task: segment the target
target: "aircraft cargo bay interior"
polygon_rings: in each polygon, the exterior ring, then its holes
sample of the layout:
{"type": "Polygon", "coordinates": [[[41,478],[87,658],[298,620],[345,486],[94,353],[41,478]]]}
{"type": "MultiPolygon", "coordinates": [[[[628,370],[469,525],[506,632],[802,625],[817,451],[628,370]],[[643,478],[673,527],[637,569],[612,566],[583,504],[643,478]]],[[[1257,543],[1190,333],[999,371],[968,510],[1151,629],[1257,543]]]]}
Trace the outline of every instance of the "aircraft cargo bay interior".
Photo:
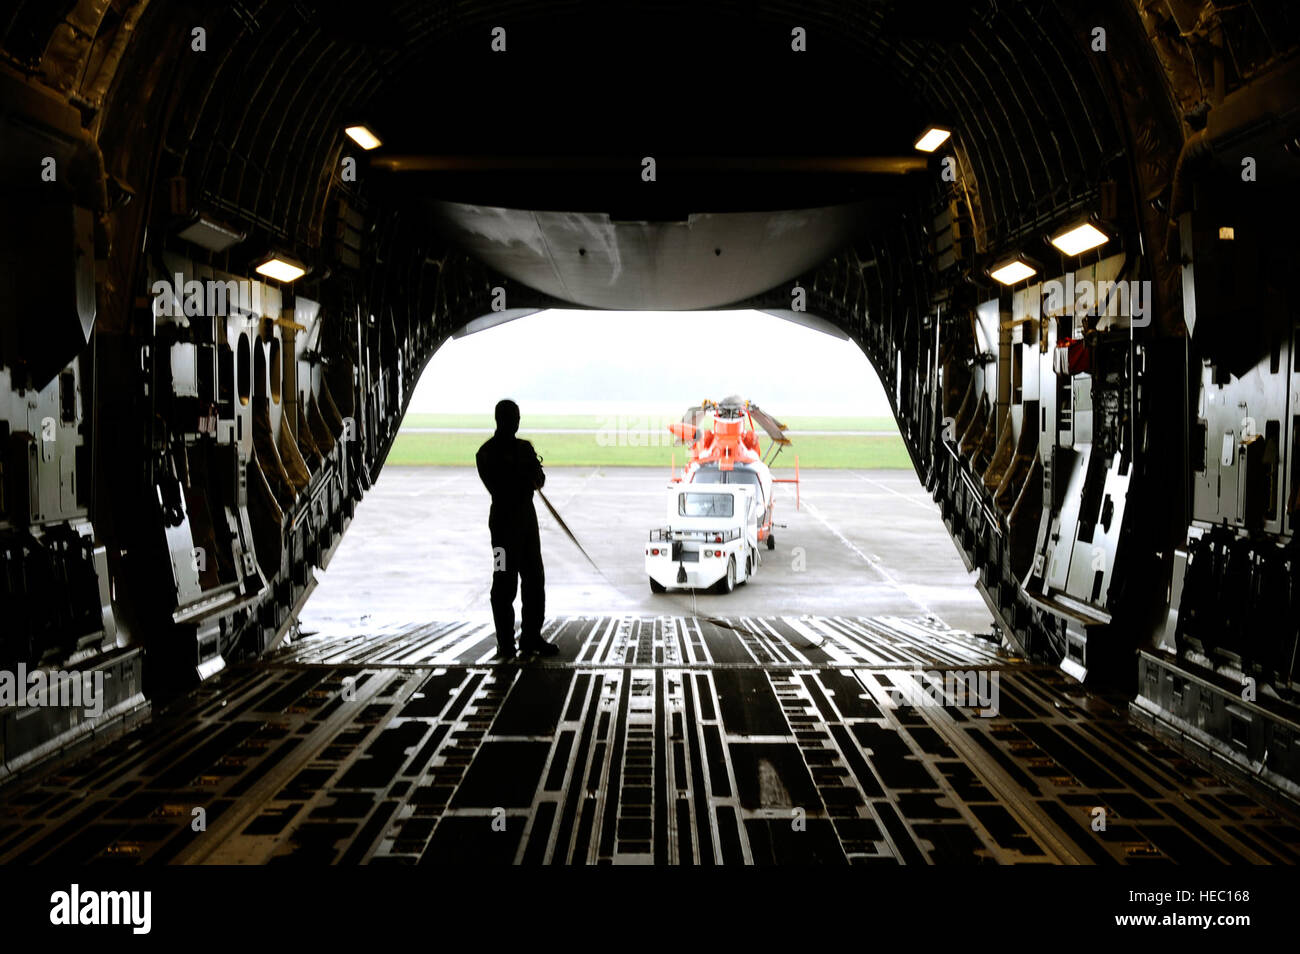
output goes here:
{"type": "MultiPolygon", "coordinates": [[[[444,3],[437,0],[18,0],[0,21],[0,866],[31,865],[60,889],[36,912],[53,926],[105,923],[107,907],[75,884],[84,867],[235,866],[697,865],[1290,866],[1300,858],[1300,319],[1292,286],[1300,256],[1300,9],[1282,0],[1122,0],[444,3]]],[[[1124,880],[1093,920],[1171,915],[1124,880]]],[[[1260,919],[1227,897],[1176,916],[1260,919]]]]}

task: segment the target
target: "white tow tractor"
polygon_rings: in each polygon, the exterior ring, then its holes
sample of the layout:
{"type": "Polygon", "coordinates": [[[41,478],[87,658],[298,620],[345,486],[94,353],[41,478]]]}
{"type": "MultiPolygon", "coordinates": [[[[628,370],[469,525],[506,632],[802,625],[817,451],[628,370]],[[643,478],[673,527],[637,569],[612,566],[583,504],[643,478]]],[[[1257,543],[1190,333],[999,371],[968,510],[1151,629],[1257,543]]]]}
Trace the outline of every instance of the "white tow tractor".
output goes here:
{"type": "Polygon", "coordinates": [[[652,592],[662,593],[671,588],[698,589],[712,587],[719,593],[728,593],[752,576],[760,561],[758,542],[759,508],[752,486],[737,484],[689,484],[675,483],[667,489],[667,525],[651,531],[646,546],[646,567],[652,592]]]}

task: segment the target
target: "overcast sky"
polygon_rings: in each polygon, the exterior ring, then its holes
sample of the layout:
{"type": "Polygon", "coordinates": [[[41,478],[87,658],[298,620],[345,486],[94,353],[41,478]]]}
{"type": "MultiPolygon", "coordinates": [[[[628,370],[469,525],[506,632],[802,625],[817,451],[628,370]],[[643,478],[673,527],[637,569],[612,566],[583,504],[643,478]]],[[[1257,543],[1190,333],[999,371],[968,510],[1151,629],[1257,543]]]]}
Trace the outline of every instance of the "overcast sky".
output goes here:
{"type": "Polygon", "coordinates": [[[887,398],[869,362],[857,345],[759,312],[610,312],[552,309],[458,339],[448,339],[432,358],[412,397],[411,412],[489,413],[498,399],[508,396],[520,403],[525,419],[528,413],[597,413],[600,407],[620,406],[678,410],[701,401],[739,394],[777,415],[826,414],[889,416],[887,398]]]}

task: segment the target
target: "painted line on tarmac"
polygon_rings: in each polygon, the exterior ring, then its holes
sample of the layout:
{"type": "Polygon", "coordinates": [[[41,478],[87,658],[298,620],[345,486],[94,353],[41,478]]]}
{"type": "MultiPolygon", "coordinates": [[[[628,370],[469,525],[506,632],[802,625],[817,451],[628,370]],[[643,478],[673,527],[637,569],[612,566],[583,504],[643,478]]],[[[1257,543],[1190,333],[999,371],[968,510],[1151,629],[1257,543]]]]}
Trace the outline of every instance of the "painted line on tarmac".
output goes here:
{"type": "Polygon", "coordinates": [[[847,547],[881,575],[888,583],[896,588],[925,614],[936,619],[941,619],[924,602],[915,596],[910,586],[901,582],[888,571],[879,560],[867,554],[830,523],[812,503],[806,501],[802,507],[811,513],[836,537],[847,547]]]}
{"type": "Polygon", "coordinates": [[[924,500],[898,491],[884,483],[864,476],[856,471],[850,471],[854,477],[884,490],[891,494],[938,515],[938,510],[928,497],[924,500]]]}

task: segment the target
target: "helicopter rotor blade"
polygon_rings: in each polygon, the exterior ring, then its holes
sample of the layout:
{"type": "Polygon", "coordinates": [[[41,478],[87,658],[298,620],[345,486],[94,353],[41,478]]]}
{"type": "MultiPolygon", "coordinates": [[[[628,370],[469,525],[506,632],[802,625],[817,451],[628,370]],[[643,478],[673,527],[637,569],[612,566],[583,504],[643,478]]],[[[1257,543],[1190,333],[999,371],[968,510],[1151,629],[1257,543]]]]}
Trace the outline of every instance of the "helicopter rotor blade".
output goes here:
{"type": "MultiPolygon", "coordinates": [[[[695,429],[696,436],[699,437],[699,422],[707,412],[707,402],[699,405],[688,408],[682,416],[681,422],[695,429]]],[[[690,442],[678,438],[674,443],[681,444],[686,444],[690,442]]]]}
{"type": "Polygon", "coordinates": [[[751,404],[748,409],[751,416],[764,430],[772,441],[782,445],[788,445],[792,442],[785,434],[786,425],[780,422],[756,406],[751,404]]]}

